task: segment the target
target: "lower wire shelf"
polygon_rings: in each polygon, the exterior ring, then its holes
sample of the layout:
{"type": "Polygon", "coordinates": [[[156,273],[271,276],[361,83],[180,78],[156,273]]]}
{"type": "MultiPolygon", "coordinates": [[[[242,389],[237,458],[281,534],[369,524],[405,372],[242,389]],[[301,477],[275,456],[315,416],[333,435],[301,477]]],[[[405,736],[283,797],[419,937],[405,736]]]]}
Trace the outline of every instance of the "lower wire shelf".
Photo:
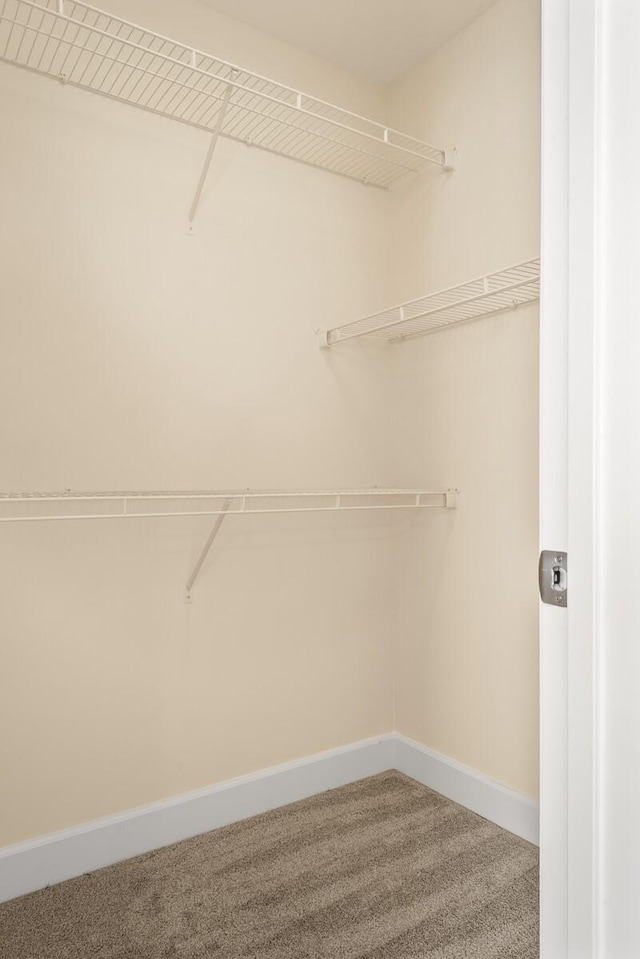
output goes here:
{"type": "Polygon", "coordinates": [[[339,511],[443,508],[450,509],[457,505],[457,490],[397,489],[366,489],[294,490],[270,491],[265,490],[117,491],[87,491],[0,493],[0,522],[60,521],[94,519],[127,519],[149,517],[285,513],[339,511]]]}
{"type": "Polygon", "coordinates": [[[25,522],[124,519],[159,517],[214,516],[215,521],[186,584],[185,601],[192,603],[192,590],[225,518],[231,515],[334,512],[339,511],[453,509],[457,506],[458,490],[396,489],[367,489],[293,490],[270,491],[260,490],[224,491],[89,491],[0,493],[0,522],[25,522]]]}

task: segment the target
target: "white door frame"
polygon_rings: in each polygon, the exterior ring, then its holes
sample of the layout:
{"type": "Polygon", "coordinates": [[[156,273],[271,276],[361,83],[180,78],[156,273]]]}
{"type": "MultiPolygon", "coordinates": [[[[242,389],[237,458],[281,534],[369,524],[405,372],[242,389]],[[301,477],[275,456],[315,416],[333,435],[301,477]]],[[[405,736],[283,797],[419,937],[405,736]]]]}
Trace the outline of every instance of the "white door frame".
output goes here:
{"type": "Polygon", "coordinates": [[[568,551],[569,588],[567,610],[541,607],[541,959],[595,959],[598,955],[599,896],[598,891],[599,818],[598,797],[598,611],[597,607],[599,492],[598,443],[600,415],[598,350],[600,317],[599,174],[601,73],[599,47],[602,35],[601,0],[543,0],[543,206],[542,229],[543,289],[541,304],[541,548],[568,551]]]}

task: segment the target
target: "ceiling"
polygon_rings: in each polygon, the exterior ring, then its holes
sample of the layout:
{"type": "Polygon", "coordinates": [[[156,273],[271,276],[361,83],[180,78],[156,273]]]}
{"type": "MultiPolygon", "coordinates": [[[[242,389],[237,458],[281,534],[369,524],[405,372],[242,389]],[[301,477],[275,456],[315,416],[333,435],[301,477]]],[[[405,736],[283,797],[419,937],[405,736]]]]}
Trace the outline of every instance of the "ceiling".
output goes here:
{"type": "Polygon", "coordinates": [[[222,13],[253,26],[280,39],[335,63],[375,84],[387,85],[425,58],[439,46],[490,7],[496,0],[202,0],[209,6],[222,13]]]}

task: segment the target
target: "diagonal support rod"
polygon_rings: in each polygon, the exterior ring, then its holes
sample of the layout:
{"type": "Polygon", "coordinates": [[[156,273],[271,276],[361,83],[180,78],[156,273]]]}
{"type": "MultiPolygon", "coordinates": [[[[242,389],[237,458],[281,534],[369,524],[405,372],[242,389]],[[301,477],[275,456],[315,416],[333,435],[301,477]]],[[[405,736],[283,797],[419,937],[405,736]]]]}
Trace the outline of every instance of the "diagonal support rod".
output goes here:
{"type": "Polygon", "coordinates": [[[232,499],[226,499],[222,507],[222,513],[218,515],[208,538],[205,544],[190,576],[187,582],[186,591],[186,596],[187,602],[191,602],[192,589],[199,575],[203,565],[216,538],[227,513],[231,505],[232,499]]]}
{"type": "Polygon", "coordinates": [[[220,108],[200,177],[192,202],[189,213],[188,224],[188,232],[192,234],[194,220],[198,209],[202,193],[209,169],[221,131],[222,126],[233,90],[233,86],[228,84],[222,100],[220,108]]]}

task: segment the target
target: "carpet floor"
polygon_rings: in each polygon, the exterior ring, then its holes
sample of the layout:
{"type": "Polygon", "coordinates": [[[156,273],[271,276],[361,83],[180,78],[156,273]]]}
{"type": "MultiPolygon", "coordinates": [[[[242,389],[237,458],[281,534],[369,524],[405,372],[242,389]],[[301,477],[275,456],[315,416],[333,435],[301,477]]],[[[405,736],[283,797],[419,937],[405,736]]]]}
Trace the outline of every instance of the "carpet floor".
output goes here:
{"type": "Polygon", "coordinates": [[[0,956],[4,959],[533,959],[538,956],[538,849],[399,773],[387,772],[31,894],[0,906],[0,956]]]}

